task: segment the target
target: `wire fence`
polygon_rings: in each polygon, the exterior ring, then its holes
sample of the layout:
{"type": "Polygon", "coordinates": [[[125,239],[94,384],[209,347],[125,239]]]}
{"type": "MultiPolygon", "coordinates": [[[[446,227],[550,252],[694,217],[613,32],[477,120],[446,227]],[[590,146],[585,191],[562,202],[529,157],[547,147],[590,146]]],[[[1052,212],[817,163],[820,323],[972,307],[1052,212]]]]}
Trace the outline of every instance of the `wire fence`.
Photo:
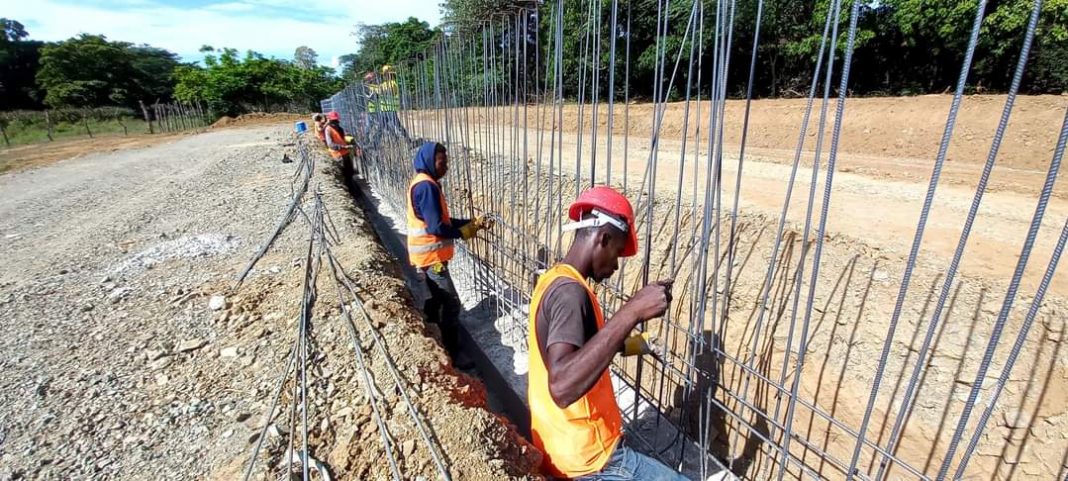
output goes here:
{"type": "Polygon", "coordinates": [[[190,102],[158,103],[147,105],[141,104],[140,112],[125,107],[107,107],[72,109],[32,110],[21,110],[0,112],[0,135],[6,147],[36,143],[74,137],[84,137],[93,138],[102,134],[121,134],[127,137],[131,133],[164,133],[200,129],[210,125],[211,114],[202,108],[199,101],[190,102]]]}
{"type": "MultiPolygon", "coordinates": [[[[1028,59],[1042,3],[1037,0],[1018,44],[1019,60],[989,152],[949,262],[923,253],[927,229],[984,19],[985,1],[979,2],[939,150],[932,153],[931,174],[907,258],[896,260],[868,255],[862,247],[829,240],[842,126],[849,121],[847,95],[861,3],[827,2],[807,96],[779,215],[771,219],[740,208],[746,189],[746,149],[754,72],[751,67],[743,117],[727,118],[727,76],[733,57],[737,3],[690,1],[686,25],[668,23],[669,0],[656,1],[658,39],[655,70],[652,118],[632,119],[627,83],[614,78],[634,62],[627,38],[632,16],[654,14],[615,0],[547,3],[487,22],[479,32],[447,35],[419,59],[396,67],[398,111],[385,113],[370,103],[370,87],[357,82],[322,102],[322,110],[341,112],[342,126],[360,142],[368,183],[398,212],[403,212],[414,144],[425,138],[448,146],[452,165],[444,186],[454,216],[494,215],[496,228],[461,247],[472,261],[462,269],[467,280],[511,323],[504,328],[506,337],[525,339],[530,296],[539,273],[562,258],[568,243],[562,231],[568,203],[591,185],[612,185],[635,202],[642,251],[596,289],[609,317],[631,293],[653,279],[675,277],[676,300],[665,318],[644,325],[665,348],[663,355],[617,359],[611,369],[654,410],[627,408],[628,434],[671,465],[682,465],[677,443],[694,442],[746,479],[1068,479],[1068,442],[1058,433],[1068,429],[1057,373],[1066,371],[1062,338],[1066,322],[1058,300],[1046,300],[1068,233],[1068,223],[1058,230],[1065,212],[1046,212],[1068,139],[1068,109],[1011,276],[994,288],[964,276],[959,270],[968,248],[1028,59]],[[683,433],[666,444],[639,427],[665,419],[683,433]],[[564,42],[580,42],[579,71],[562,69],[564,42]],[[737,152],[723,141],[727,124],[743,128],[737,152]],[[1050,256],[1030,266],[1037,239],[1050,240],[1050,256]],[[666,115],[682,115],[682,129],[668,136],[661,129],[666,115]],[[565,31],[563,19],[577,8],[584,19],[583,29],[565,31]],[[579,76],[578,91],[564,91],[564,77],[579,76]],[[647,136],[632,135],[635,120],[651,126],[647,136]],[[666,42],[668,30],[684,32],[682,44],[666,42]],[[713,66],[701,65],[711,44],[713,66]]],[[[758,0],[755,30],[749,65],[756,65],[764,3],[758,0]]],[[[879,224],[878,215],[845,221],[879,224]]]]}

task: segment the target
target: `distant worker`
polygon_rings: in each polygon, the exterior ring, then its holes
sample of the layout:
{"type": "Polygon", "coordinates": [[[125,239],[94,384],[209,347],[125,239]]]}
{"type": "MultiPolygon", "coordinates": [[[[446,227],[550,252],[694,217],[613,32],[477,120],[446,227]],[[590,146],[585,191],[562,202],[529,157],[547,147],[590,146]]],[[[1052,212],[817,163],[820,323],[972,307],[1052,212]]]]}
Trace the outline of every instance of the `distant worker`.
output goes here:
{"type": "Polygon", "coordinates": [[[372,71],[364,74],[364,88],[366,101],[367,123],[367,130],[366,132],[368,144],[373,150],[378,151],[378,145],[381,135],[382,125],[379,110],[379,94],[378,79],[376,73],[372,71]]]}
{"type": "Polygon", "coordinates": [[[633,256],[638,250],[632,205],[625,197],[610,187],[598,186],[583,192],[569,208],[568,215],[573,222],[564,227],[577,233],[563,261],[549,269],[539,278],[530,304],[528,349],[529,355],[528,395],[533,442],[544,454],[544,468],[551,476],[568,479],[601,480],[687,480],[666,465],[626,447],[622,438],[622,416],[616,400],[608,368],[616,354],[634,355],[651,353],[652,349],[644,334],[630,334],[640,324],[663,315],[670,306],[672,279],[662,280],[642,288],[606,322],[597,297],[587,281],[600,282],[611,277],[618,267],[618,258],[633,256]]]}
{"type": "Polygon", "coordinates": [[[332,157],[341,163],[342,171],[346,183],[354,177],[355,171],[355,160],[353,156],[353,151],[352,138],[346,135],[344,130],[340,124],[340,114],[334,110],[326,114],[327,122],[323,129],[327,147],[332,157]]]}
{"type": "Polygon", "coordinates": [[[472,239],[480,230],[492,227],[493,221],[483,216],[470,220],[450,217],[448,205],[439,181],[448,171],[448,157],[446,147],[434,142],[426,142],[418,150],[413,161],[415,174],[410,183],[407,201],[407,244],[410,263],[425,277],[430,295],[424,306],[427,321],[439,325],[444,346],[451,356],[456,367],[462,369],[470,368],[473,364],[470,359],[462,354],[459,332],[459,317],[462,307],[448,269],[448,264],[454,256],[454,239],[472,239]]]}
{"type": "Polygon", "coordinates": [[[402,124],[398,115],[398,111],[400,106],[400,94],[394,72],[393,67],[389,65],[384,65],[381,70],[382,74],[382,81],[378,87],[379,100],[378,107],[380,111],[381,125],[383,130],[399,137],[403,137],[407,145],[411,143],[411,139],[407,131],[402,124]]]}
{"type": "Polygon", "coordinates": [[[325,145],[326,143],[324,129],[326,125],[326,120],[323,114],[319,113],[313,114],[313,125],[312,125],[315,137],[321,142],[325,145]]]}

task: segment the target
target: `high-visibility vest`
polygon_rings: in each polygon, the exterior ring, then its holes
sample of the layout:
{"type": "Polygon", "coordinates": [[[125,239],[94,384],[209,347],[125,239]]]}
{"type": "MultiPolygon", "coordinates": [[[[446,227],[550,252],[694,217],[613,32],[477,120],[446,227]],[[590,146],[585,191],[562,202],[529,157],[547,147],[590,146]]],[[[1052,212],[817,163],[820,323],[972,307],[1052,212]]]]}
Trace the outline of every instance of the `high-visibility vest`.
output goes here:
{"type": "Polygon", "coordinates": [[[390,80],[381,84],[378,89],[379,97],[379,110],[383,112],[397,112],[399,108],[399,104],[397,82],[390,80]]]}
{"type": "MultiPolygon", "coordinates": [[[[428,181],[438,185],[436,181],[428,174],[420,172],[414,177],[409,186],[407,200],[407,244],[410,264],[416,267],[425,267],[450,261],[454,254],[454,244],[453,239],[442,238],[428,232],[426,222],[416,216],[412,200],[413,189],[419,183],[428,181]]],[[[439,199],[443,223],[450,224],[450,216],[446,199],[439,186],[439,199]]]]}
{"type": "Polygon", "coordinates": [[[367,93],[367,113],[377,113],[379,110],[380,88],[374,85],[369,85],[367,93]]]}
{"type": "Polygon", "coordinates": [[[529,355],[528,400],[531,411],[531,428],[534,445],[544,453],[544,468],[554,477],[573,478],[600,471],[613,453],[622,435],[622,416],[614,395],[612,383],[607,368],[588,392],[569,406],[561,409],[553,400],[549,387],[549,374],[538,343],[537,316],[542,297],[555,280],[562,278],[572,279],[580,283],[586,290],[592,303],[598,329],[604,326],[603,314],[597,298],[579,272],[568,264],[558,264],[545,272],[538,280],[530,306],[528,350],[529,355]]]}
{"type": "MultiPolygon", "coordinates": [[[[332,143],[343,145],[347,143],[338,130],[331,125],[327,124],[324,128],[324,134],[330,136],[332,143]]],[[[344,149],[336,150],[330,149],[329,151],[332,157],[336,159],[341,159],[349,154],[349,149],[345,148],[344,149]]]]}

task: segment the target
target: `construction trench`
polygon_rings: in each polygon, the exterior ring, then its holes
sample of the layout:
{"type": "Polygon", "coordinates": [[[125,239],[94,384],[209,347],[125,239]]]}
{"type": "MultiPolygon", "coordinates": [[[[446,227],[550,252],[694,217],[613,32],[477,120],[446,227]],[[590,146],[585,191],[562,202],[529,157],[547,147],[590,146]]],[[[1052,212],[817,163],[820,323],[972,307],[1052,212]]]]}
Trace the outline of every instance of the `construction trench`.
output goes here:
{"type": "MultiPolygon", "coordinates": [[[[365,85],[355,84],[322,102],[323,112],[336,111],[361,145],[362,190],[379,217],[378,231],[402,263],[402,217],[414,146],[426,139],[448,147],[452,166],[443,185],[454,217],[494,216],[497,226],[460,246],[452,268],[465,305],[464,328],[478,347],[479,372],[520,432],[530,423],[525,410],[526,337],[529,297],[539,273],[561,259],[570,239],[561,231],[568,202],[590,185],[610,185],[626,193],[636,207],[641,248],[613,278],[596,287],[608,318],[639,286],[661,278],[675,278],[675,299],[668,316],[645,325],[664,349],[661,355],[617,359],[610,368],[625,421],[627,442],[695,479],[730,473],[744,479],[1065,479],[1068,474],[1068,383],[1063,344],[1066,275],[1055,270],[1068,235],[1064,187],[1056,183],[1068,133],[1068,116],[1062,99],[1043,111],[1021,107],[1016,117],[1044,116],[1042,160],[1013,151],[1019,144],[1008,124],[1015,105],[1033,105],[1017,95],[1019,80],[980,126],[969,119],[973,101],[963,96],[968,63],[955,94],[938,100],[938,110],[911,120],[906,140],[883,158],[900,154],[907,169],[878,184],[862,168],[879,171],[863,139],[886,123],[883,114],[850,124],[850,107],[878,103],[876,99],[846,99],[855,22],[850,24],[842,57],[825,58],[838,38],[826,29],[807,101],[796,101],[793,132],[750,130],[774,105],[726,98],[723,62],[704,81],[675,83],[675,73],[702,53],[659,49],[657,103],[632,107],[623,97],[600,92],[616,70],[584,58],[579,72],[560,72],[562,27],[558,4],[493,21],[473,35],[449,35],[419,59],[397,67],[401,109],[396,124],[380,113],[367,113],[365,85]],[[1013,193],[988,188],[1018,173],[1027,157],[1027,185],[1013,193]],[[527,30],[534,17],[554,25],[546,39],[527,30]],[[564,75],[583,75],[579,92],[563,92],[564,75]],[[912,126],[927,131],[923,150],[912,126]]],[[[716,35],[717,62],[729,61],[728,6],[695,2],[686,35],[716,35]]],[[[855,19],[857,12],[833,3],[827,16],[855,19]]],[[[1023,70],[1033,28],[1021,37],[1023,70]]],[[[609,16],[589,1],[591,19],[609,16]]],[[[612,41],[597,39],[596,48],[617,48],[612,41]]]]}

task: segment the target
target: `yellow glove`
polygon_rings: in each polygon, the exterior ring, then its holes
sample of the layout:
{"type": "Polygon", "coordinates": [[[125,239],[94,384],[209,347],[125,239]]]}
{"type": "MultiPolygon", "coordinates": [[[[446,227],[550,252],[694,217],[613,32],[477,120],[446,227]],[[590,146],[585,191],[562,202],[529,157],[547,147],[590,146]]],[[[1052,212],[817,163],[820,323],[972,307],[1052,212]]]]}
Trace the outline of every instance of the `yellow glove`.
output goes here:
{"type": "Polygon", "coordinates": [[[651,333],[645,332],[632,335],[628,337],[624,340],[624,345],[623,356],[632,356],[649,354],[658,355],[658,348],[651,338],[651,333]]]}
{"type": "Polygon", "coordinates": [[[446,266],[443,262],[439,262],[430,266],[430,270],[435,273],[438,274],[442,273],[445,270],[446,266]]]}
{"type": "Polygon", "coordinates": [[[480,230],[489,229],[495,226],[495,222],[492,217],[484,216],[480,216],[474,220],[480,225],[480,230]]]}
{"type": "Polygon", "coordinates": [[[480,231],[484,229],[491,228],[494,224],[493,220],[484,216],[480,216],[477,218],[472,220],[459,229],[462,237],[464,240],[468,240],[474,237],[480,231]]]}
{"type": "Polygon", "coordinates": [[[476,235],[479,230],[479,227],[475,221],[471,221],[459,229],[462,239],[467,240],[472,239],[476,235]]]}

